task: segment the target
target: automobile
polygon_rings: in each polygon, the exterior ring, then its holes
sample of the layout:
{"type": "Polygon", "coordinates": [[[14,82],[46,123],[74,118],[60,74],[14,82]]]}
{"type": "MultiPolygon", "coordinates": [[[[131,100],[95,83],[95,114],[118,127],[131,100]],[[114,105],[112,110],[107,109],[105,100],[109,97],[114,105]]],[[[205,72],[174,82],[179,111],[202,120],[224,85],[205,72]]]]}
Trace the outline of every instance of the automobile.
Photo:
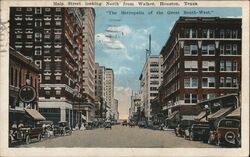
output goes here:
{"type": "Polygon", "coordinates": [[[140,121],[139,120],[138,125],[140,128],[145,128],[146,126],[146,121],[140,121]]]}
{"type": "Polygon", "coordinates": [[[72,134],[72,130],[71,127],[68,126],[68,122],[66,121],[60,121],[59,120],[58,125],[54,126],[53,132],[54,130],[54,136],[61,135],[59,136],[70,135],[72,134]]]}
{"type": "Polygon", "coordinates": [[[129,127],[135,127],[135,122],[131,121],[128,123],[129,127]]]}
{"type": "Polygon", "coordinates": [[[229,119],[223,118],[225,119],[221,119],[218,123],[217,128],[214,132],[215,136],[212,138],[210,139],[213,139],[216,145],[220,146],[221,145],[230,145],[238,147],[241,145],[241,141],[240,124],[240,120],[236,119],[229,119]]]}
{"type": "Polygon", "coordinates": [[[175,129],[174,128],[175,134],[176,136],[180,136],[186,138],[185,130],[188,130],[192,125],[193,124],[196,122],[194,120],[186,119],[182,119],[175,129]]]}
{"type": "Polygon", "coordinates": [[[32,138],[33,139],[37,139],[37,141],[41,141],[42,137],[43,129],[41,124],[37,123],[33,124],[35,125],[30,124],[20,128],[14,129],[10,129],[9,140],[9,145],[11,145],[15,142],[21,141],[22,142],[26,142],[24,143],[29,144],[32,138]]]}
{"type": "Polygon", "coordinates": [[[189,137],[189,139],[193,141],[198,140],[200,140],[207,143],[207,142],[209,138],[210,127],[208,122],[196,122],[198,123],[192,124],[192,125],[189,129],[185,130],[185,137],[189,137]]]}
{"type": "Polygon", "coordinates": [[[127,120],[125,120],[122,122],[122,126],[127,126],[128,125],[127,120]]]}
{"type": "Polygon", "coordinates": [[[43,129],[43,133],[42,136],[45,137],[49,137],[53,136],[53,121],[40,121],[40,125],[41,124],[43,129]]]}
{"type": "Polygon", "coordinates": [[[110,121],[106,121],[104,124],[104,129],[108,128],[112,129],[112,125],[110,121]]]}

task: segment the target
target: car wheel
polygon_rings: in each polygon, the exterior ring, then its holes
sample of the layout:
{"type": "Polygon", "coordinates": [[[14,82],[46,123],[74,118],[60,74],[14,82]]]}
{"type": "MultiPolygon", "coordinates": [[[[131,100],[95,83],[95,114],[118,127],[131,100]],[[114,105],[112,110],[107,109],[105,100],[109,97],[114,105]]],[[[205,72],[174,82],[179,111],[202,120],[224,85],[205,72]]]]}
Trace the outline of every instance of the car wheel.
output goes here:
{"type": "Polygon", "coordinates": [[[29,144],[30,142],[30,136],[28,134],[25,139],[26,144],[29,144]]]}
{"type": "Polygon", "coordinates": [[[38,141],[41,141],[41,137],[42,138],[40,133],[37,138],[38,141]]]}

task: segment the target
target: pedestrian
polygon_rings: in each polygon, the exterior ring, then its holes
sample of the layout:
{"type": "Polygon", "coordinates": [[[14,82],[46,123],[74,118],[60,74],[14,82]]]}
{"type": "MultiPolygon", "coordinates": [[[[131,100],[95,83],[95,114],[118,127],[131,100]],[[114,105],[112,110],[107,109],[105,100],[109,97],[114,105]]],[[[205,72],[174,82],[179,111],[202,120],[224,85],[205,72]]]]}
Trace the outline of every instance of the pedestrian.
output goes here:
{"type": "Polygon", "coordinates": [[[19,122],[18,128],[20,128],[24,127],[23,121],[21,119],[19,122]]]}

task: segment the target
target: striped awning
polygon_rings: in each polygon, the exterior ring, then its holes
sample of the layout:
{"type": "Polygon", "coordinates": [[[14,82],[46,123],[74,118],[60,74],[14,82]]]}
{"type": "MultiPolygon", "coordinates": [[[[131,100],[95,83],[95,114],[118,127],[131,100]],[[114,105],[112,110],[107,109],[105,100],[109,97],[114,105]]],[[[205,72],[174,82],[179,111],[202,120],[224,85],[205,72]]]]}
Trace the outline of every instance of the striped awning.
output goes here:
{"type": "Polygon", "coordinates": [[[25,109],[26,113],[30,116],[35,120],[46,120],[45,117],[40,114],[37,110],[33,109],[25,109]]]}
{"type": "Polygon", "coordinates": [[[226,108],[222,108],[216,112],[209,115],[208,114],[208,119],[214,119],[219,118],[226,115],[226,114],[230,113],[230,110],[231,112],[233,108],[232,107],[228,107],[226,108]]]}
{"type": "Polygon", "coordinates": [[[206,116],[206,112],[204,111],[200,112],[196,117],[195,115],[194,120],[200,120],[206,116]]]}

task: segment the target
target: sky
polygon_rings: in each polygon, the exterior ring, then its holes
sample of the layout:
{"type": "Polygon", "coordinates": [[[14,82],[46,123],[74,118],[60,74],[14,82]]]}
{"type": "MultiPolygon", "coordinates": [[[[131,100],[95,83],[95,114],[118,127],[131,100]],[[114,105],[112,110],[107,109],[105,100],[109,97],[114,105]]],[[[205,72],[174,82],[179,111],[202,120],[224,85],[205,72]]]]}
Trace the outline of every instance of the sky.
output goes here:
{"type": "Polygon", "coordinates": [[[175,22],[181,16],[200,16],[233,17],[238,17],[242,15],[241,8],[186,8],[156,8],[146,7],[142,8],[136,7],[127,8],[123,7],[118,7],[114,8],[110,7],[99,7],[94,9],[96,14],[95,23],[95,61],[108,68],[113,68],[115,77],[114,86],[115,97],[119,102],[119,109],[120,119],[127,119],[130,105],[130,99],[133,89],[136,93],[139,89],[139,78],[146,59],[146,50],[149,46],[149,34],[151,34],[151,54],[158,55],[169,37],[169,34],[175,22]],[[200,11],[208,11],[208,15],[203,12],[198,13],[200,11]],[[130,14],[124,14],[124,12],[130,12],[130,14]]]}

